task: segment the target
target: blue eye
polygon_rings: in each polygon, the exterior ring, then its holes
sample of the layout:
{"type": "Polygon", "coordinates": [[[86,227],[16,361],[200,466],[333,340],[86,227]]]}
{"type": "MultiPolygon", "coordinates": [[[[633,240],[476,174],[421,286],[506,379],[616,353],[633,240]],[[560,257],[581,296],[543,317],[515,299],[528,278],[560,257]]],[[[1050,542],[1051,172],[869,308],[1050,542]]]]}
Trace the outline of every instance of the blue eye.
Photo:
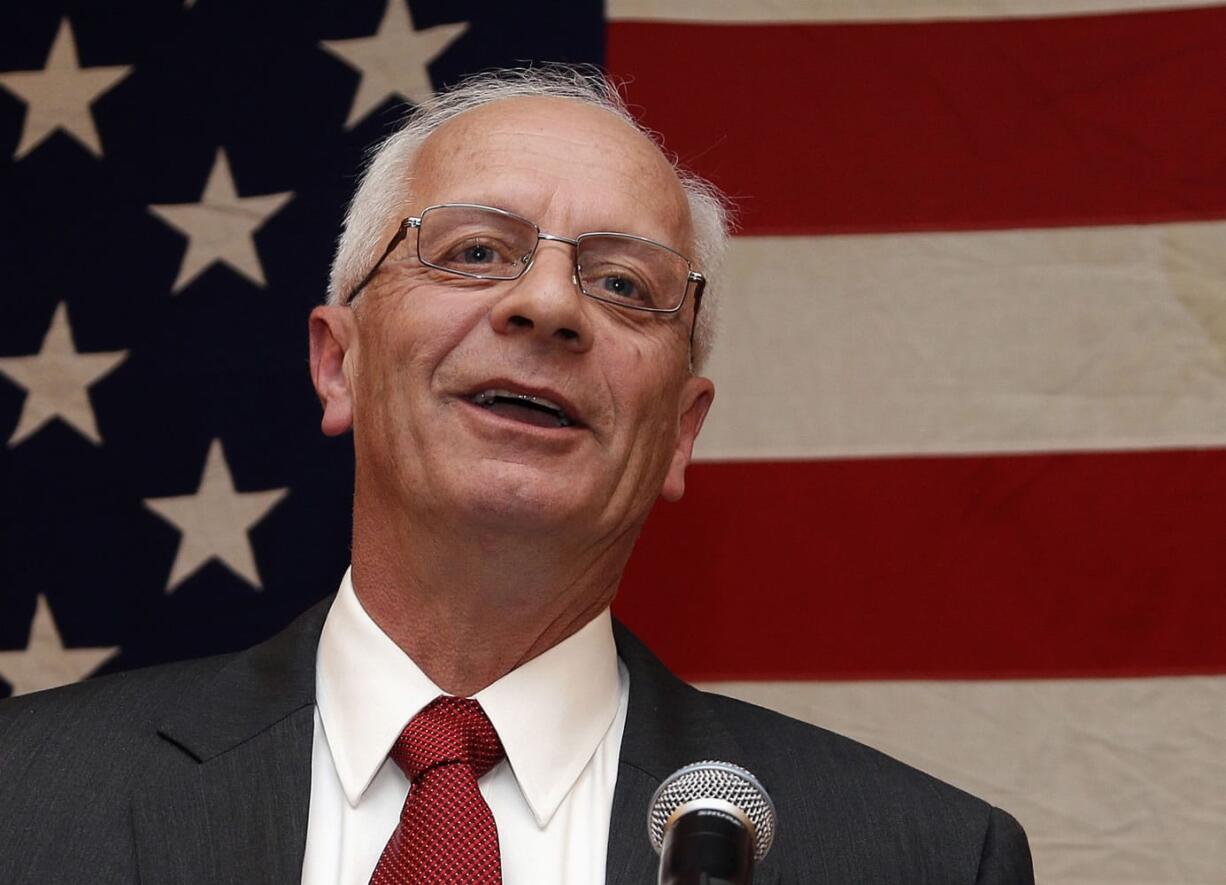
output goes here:
{"type": "Polygon", "coordinates": [[[468,247],[463,254],[463,259],[466,263],[481,264],[489,263],[494,260],[495,254],[491,249],[484,245],[479,244],[468,247]]]}
{"type": "Polygon", "coordinates": [[[623,276],[607,276],[602,279],[602,287],[611,294],[621,299],[636,299],[640,298],[637,286],[630,280],[623,276]]]}

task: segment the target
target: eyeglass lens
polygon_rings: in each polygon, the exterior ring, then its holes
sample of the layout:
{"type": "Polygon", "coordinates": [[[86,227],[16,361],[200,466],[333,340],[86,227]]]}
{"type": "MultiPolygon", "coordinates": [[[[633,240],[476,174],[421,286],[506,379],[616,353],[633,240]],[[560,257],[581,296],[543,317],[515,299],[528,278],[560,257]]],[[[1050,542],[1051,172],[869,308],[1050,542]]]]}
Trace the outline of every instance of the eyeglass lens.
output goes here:
{"type": "MultiPolygon", "coordinates": [[[[539,242],[537,228],[525,219],[488,208],[461,206],[436,206],[424,211],[418,233],[418,250],[421,261],[432,267],[476,278],[506,280],[518,278],[529,264],[539,242]]],[[[688,283],[689,264],[685,259],[662,245],[627,235],[599,233],[579,236],[576,254],[580,286],[585,294],[598,299],[639,309],[672,310],[682,304],[688,283]]]]}

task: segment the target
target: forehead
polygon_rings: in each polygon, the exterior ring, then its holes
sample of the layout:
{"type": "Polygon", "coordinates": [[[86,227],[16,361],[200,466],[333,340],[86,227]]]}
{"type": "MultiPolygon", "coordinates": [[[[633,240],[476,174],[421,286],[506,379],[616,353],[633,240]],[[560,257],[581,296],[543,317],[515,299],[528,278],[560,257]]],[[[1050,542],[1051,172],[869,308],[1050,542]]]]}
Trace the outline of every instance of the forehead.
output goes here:
{"type": "Polygon", "coordinates": [[[693,246],[688,203],[671,164],[653,142],[626,122],[604,109],[571,99],[536,97],[521,97],[497,101],[465,113],[443,125],[426,140],[416,156],[411,170],[413,211],[441,202],[470,202],[494,205],[527,216],[548,232],[569,235],[606,228],[650,237],[687,252],[693,246]]]}

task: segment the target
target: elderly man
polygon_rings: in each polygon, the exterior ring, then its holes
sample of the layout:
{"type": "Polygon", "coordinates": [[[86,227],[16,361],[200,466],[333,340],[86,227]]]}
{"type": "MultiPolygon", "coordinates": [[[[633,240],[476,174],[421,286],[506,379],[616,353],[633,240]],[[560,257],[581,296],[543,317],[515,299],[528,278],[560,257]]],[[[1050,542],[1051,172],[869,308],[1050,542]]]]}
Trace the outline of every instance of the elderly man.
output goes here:
{"type": "Polygon", "coordinates": [[[713,398],[713,383],[697,373],[710,345],[710,305],[702,292],[725,235],[724,211],[708,186],[678,171],[602,81],[574,74],[518,72],[476,79],[421,109],[375,155],[351,206],[333,271],[329,301],[310,315],[311,372],[328,435],[353,431],[356,460],[352,562],[335,598],[265,644],[237,655],[129,673],[8,702],[0,708],[0,879],[5,882],[642,883],[656,880],[656,860],[643,829],[650,796],[673,769],[706,758],[738,763],[759,775],[778,807],[779,835],[755,882],[1031,883],[1025,835],[1009,815],[861,745],[773,713],[692,689],[672,677],[608,612],[627,560],[654,500],[681,498],[692,447],[713,398]]]}

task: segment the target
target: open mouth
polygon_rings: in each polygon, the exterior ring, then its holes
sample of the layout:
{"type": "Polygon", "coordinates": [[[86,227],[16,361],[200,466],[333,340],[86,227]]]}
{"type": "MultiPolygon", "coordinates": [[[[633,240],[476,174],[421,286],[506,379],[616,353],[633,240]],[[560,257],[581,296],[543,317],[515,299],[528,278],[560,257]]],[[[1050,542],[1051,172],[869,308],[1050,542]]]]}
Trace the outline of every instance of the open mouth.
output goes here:
{"type": "Polygon", "coordinates": [[[573,426],[576,422],[562,407],[546,398],[502,389],[489,389],[477,393],[470,397],[470,402],[500,416],[536,426],[550,428],[563,428],[573,426]]]}

